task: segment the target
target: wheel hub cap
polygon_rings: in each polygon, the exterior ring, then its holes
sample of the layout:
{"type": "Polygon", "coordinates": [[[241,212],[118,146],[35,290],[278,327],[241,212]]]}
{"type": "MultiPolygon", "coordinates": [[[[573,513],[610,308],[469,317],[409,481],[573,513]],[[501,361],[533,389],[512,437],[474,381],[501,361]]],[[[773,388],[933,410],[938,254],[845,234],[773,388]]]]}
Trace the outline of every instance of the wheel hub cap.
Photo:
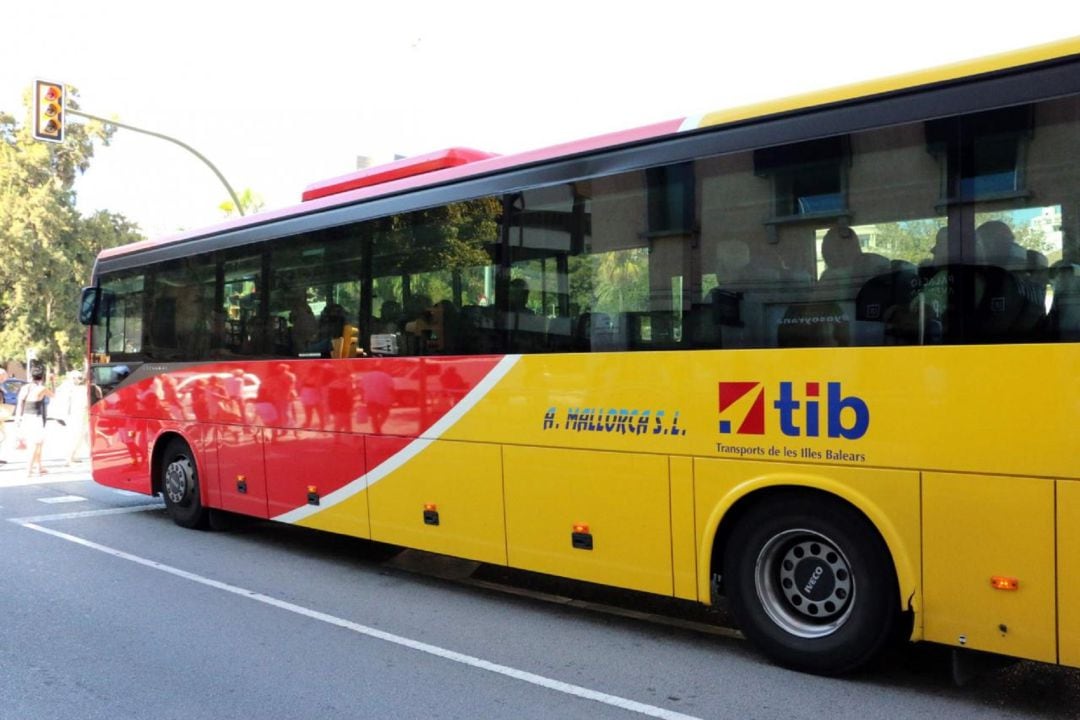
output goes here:
{"type": "Polygon", "coordinates": [[[166,469],[164,478],[165,492],[170,502],[177,504],[183,504],[188,498],[192,484],[192,467],[190,461],[185,458],[176,458],[166,469]]]}
{"type": "Polygon", "coordinates": [[[850,614],[854,599],[854,584],[849,563],[837,546],[825,536],[810,530],[794,530],[778,534],[767,542],[759,555],[756,567],[756,589],[763,608],[772,620],[788,632],[804,638],[822,637],[832,633],[844,623],[850,614]]]}

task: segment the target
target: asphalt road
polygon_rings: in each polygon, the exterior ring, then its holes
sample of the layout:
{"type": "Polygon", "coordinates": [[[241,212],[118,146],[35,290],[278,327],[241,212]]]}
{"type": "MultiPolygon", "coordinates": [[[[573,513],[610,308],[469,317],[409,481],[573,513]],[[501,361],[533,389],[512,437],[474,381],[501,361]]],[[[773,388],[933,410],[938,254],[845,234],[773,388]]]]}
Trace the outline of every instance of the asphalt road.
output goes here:
{"type": "Polygon", "coordinates": [[[818,678],[773,667],[722,623],[724,615],[657,598],[542,578],[269,523],[247,523],[211,532],[185,531],[169,521],[159,501],[95,486],[86,467],[61,468],[59,439],[47,454],[47,479],[25,479],[25,459],[5,446],[0,471],[0,720],[44,718],[537,718],[980,718],[1080,718],[1080,671],[1024,662],[987,672],[961,688],[951,683],[948,652],[931,646],[902,648],[875,669],[847,679],[818,678]]]}

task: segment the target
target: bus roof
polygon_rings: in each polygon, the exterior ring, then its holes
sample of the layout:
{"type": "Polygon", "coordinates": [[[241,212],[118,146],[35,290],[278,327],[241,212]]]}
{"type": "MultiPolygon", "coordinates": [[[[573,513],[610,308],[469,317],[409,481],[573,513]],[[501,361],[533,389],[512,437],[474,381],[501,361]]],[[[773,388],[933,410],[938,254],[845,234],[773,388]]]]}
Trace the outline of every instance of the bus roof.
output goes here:
{"type": "Polygon", "coordinates": [[[469,149],[453,148],[354,172],[310,185],[305,190],[300,204],[233,219],[216,225],[104,250],[98,256],[103,260],[162,246],[364,201],[573,156],[647,141],[679,133],[737,123],[978,77],[1021,67],[1080,55],[1080,36],[1025,49],[879,79],[658,123],[511,155],[498,155],[469,149]]]}

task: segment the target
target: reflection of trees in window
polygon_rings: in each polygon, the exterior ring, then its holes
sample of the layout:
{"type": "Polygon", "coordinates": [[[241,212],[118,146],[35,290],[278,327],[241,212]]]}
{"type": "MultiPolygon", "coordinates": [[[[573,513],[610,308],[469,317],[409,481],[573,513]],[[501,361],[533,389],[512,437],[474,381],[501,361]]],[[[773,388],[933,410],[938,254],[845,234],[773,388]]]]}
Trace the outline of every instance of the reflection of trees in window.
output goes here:
{"type": "Polygon", "coordinates": [[[499,198],[490,197],[462,202],[382,219],[373,223],[374,295],[381,300],[401,299],[411,295],[451,299],[468,304],[475,303],[484,293],[484,275],[474,269],[492,265],[494,250],[499,238],[498,221],[501,211],[499,198]]]}
{"type": "Polygon", "coordinates": [[[222,312],[223,320],[222,343],[229,352],[241,354],[256,354],[261,352],[265,328],[262,316],[262,297],[259,285],[261,281],[262,257],[244,258],[223,262],[222,312]]]}
{"type": "Polygon", "coordinates": [[[1044,231],[1022,220],[1024,213],[1017,211],[996,211],[984,213],[975,213],[975,223],[977,227],[988,221],[1001,221],[1011,230],[1017,243],[1026,249],[1037,251],[1046,255],[1048,262],[1052,263],[1062,258],[1062,246],[1060,242],[1055,243],[1044,231]]]}
{"type": "Polygon", "coordinates": [[[593,257],[588,255],[576,255],[568,258],[568,272],[569,304],[572,315],[591,310],[594,304],[596,281],[596,276],[593,265],[593,257]]]}
{"type": "Polygon", "coordinates": [[[185,258],[168,264],[153,275],[151,289],[150,342],[153,356],[183,359],[203,358],[208,353],[212,329],[211,319],[214,296],[215,270],[207,255],[185,258]]]}
{"type": "Polygon", "coordinates": [[[879,223],[875,224],[876,244],[874,250],[893,260],[902,260],[916,264],[930,258],[937,238],[938,229],[946,225],[946,218],[932,218],[891,223],[879,223]]]}
{"type": "Polygon", "coordinates": [[[123,277],[105,278],[102,282],[102,306],[98,316],[98,323],[93,330],[93,352],[115,354],[138,353],[142,348],[142,327],[144,278],[142,274],[123,277]]]}
{"type": "Polygon", "coordinates": [[[593,256],[594,274],[593,290],[595,299],[594,310],[602,312],[622,312],[647,309],[649,300],[649,257],[647,248],[633,248],[628,250],[614,251],[593,256]]]}

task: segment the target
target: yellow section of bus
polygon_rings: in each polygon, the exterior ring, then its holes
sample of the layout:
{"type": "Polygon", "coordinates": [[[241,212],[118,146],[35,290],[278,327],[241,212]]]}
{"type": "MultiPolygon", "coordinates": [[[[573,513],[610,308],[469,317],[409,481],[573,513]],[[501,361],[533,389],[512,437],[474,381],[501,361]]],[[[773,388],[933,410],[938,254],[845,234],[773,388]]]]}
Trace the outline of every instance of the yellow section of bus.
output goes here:
{"type": "MultiPolygon", "coordinates": [[[[700,558],[710,558],[713,539],[725,515],[740,500],[764,488],[811,488],[821,490],[847,501],[869,518],[885,541],[893,558],[900,591],[900,608],[918,610],[920,605],[919,560],[922,553],[919,531],[919,473],[889,470],[825,467],[761,462],[697,459],[695,463],[695,509],[700,558]]],[[[699,574],[699,592],[702,598],[708,598],[709,577],[699,574]]],[[[916,627],[913,637],[918,638],[920,630],[916,627]]]]}
{"type": "Polygon", "coordinates": [[[610,585],[669,595],[673,593],[668,459],[662,456],[525,447],[505,447],[507,543],[511,566],[610,585]]]}
{"type": "Polygon", "coordinates": [[[1057,557],[1058,579],[1058,629],[1059,663],[1080,667],[1080,563],[1080,482],[1058,480],[1057,485],[1057,526],[1058,536],[1057,557]]]}
{"type": "Polygon", "coordinates": [[[925,638],[936,642],[1048,662],[1056,662],[1055,613],[1054,484],[1053,480],[1018,477],[925,473],[923,498],[925,638]],[[995,588],[994,578],[1002,579],[995,588]]]}
{"type": "MultiPolygon", "coordinates": [[[[1063,450],[1061,430],[1077,426],[1076,408],[1056,399],[1080,394],[1080,348],[1064,344],[1023,346],[847,348],[841,351],[806,349],[526,356],[443,436],[370,488],[372,538],[438,552],[594,582],[709,602],[714,538],[726,512],[741,498],[764,488],[808,487],[832,494],[861,510],[882,535],[892,556],[902,607],[917,612],[912,637],[1052,661],[1058,654],[1055,606],[1061,612],[1061,661],[1076,663],[1080,582],[1067,564],[1080,542],[1068,524],[1080,504],[1073,483],[1064,482],[1055,539],[1054,478],[1080,478],[1076,456],[1063,450]],[[991,577],[1018,578],[1018,591],[991,589],[991,577]],[[423,523],[428,503],[440,513],[438,527],[423,523]],[[1032,367],[1048,392],[1032,392],[1032,367]],[[1054,591],[1056,541],[1061,585],[1054,591]]],[[[320,513],[304,523],[339,531],[354,499],[320,513]]]]}
{"type": "Polygon", "coordinates": [[[958,346],[706,351],[682,353],[608,353],[525,356],[490,393],[443,436],[450,439],[501,444],[788,462],[845,467],[888,468],[1080,479],[1080,463],[1074,453],[1064,452],[1062,431],[1080,421],[1075,406],[1058,399],[1080,396],[1080,345],[1063,343],[1051,345],[958,346]],[[722,411],[717,398],[724,382],[754,385],[739,402],[722,411]],[[738,432],[759,392],[764,425],[760,434],[738,432]],[[860,436],[854,407],[864,404],[868,425],[860,436]]]}
{"type": "Polygon", "coordinates": [[[1064,40],[1015,51],[866,82],[847,85],[705,114],[696,126],[701,128],[730,123],[883,94],[1012,68],[1073,55],[1080,53],[1080,36],[1064,40]]]}
{"type": "Polygon", "coordinates": [[[380,541],[494,564],[506,564],[506,547],[503,511],[502,470],[499,446],[490,444],[435,441],[402,467],[368,488],[371,513],[372,539],[380,541]]]}

